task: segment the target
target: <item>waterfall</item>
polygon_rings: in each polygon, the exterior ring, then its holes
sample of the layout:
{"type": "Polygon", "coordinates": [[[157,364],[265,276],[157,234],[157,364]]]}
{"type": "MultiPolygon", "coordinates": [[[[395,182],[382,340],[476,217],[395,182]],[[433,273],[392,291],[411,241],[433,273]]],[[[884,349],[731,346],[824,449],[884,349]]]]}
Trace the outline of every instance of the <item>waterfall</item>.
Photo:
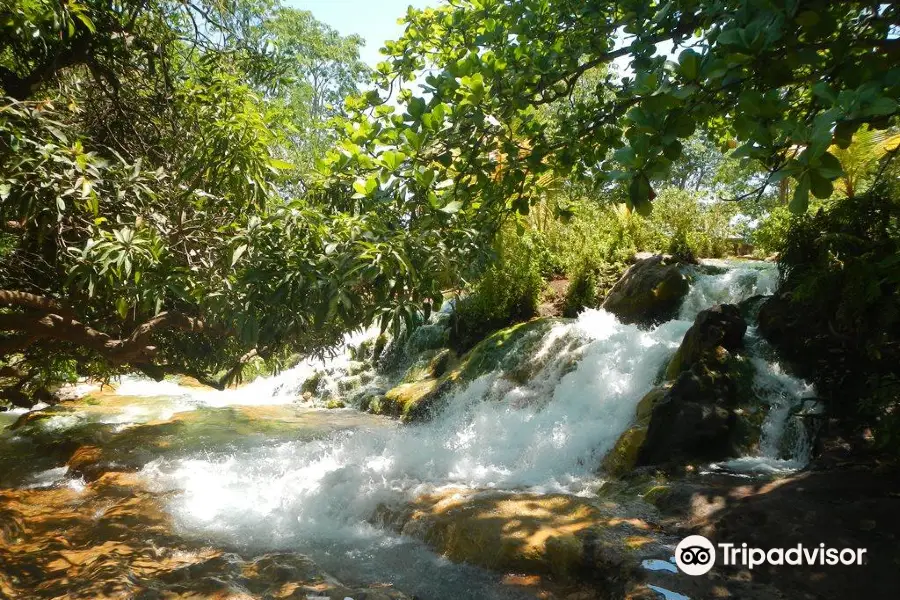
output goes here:
{"type": "MultiPolygon", "coordinates": [[[[514,362],[531,366],[526,382],[516,381],[500,370],[483,375],[452,394],[443,411],[432,422],[395,428],[365,428],[341,432],[318,440],[248,447],[227,454],[156,460],[143,470],[162,489],[177,490],[171,509],[183,526],[253,546],[270,548],[373,535],[365,523],[379,504],[402,501],[449,486],[588,494],[596,488],[598,463],[632,421],[637,402],[655,383],[698,311],[718,302],[737,302],[773,290],[777,275],[773,264],[743,263],[696,271],[679,317],[647,331],[621,322],[603,310],[585,310],[577,319],[556,323],[538,343],[519,350],[514,362]]],[[[783,444],[792,409],[812,392],[809,386],[785,373],[765,352],[764,345],[751,326],[747,345],[756,372],[754,386],[763,402],[770,405],[758,455],[711,467],[720,469],[747,470],[800,468],[805,462],[808,450],[797,445],[792,456],[783,444]]],[[[212,404],[282,402],[291,397],[315,367],[311,362],[272,378],[266,378],[239,390],[224,392],[185,391],[194,401],[212,404]]],[[[120,391],[134,393],[136,382],[127,382],[120,391]]],[[[330,365],[332,372],[341,372],[342,357],[330,365]]],[[[162,390],[151,386],[142,393],[159,394],[162,390]]]]}
{"type": "MultiPolygon", "coordinates": [[[[404,365],[443,343],[443,313],[401,345],[388,349],[378,371],[367,361],[355,361],[362,343],[371,343],[379,332],[373,330],[351,333],[332,359],[305,361],[275,376],[261,377],[242,388],[220,391],[126,376],[116,389],[116,410],[61,412],[39,422],[46,430],[63,430],[98,421],[121,431],[137,424],[166,421],[181,412],[276,406],[309,421],[302,436],[230,435],[228,443],[211,448],[201,439],[145,464],[141,474],[159,491],[171,492],[168,506],[181,531],[231,546],[261,551],[284,550],[303,552],[337,576],[349,580],[390,580],[406,591],[432,598],[522,598],[489,580],[491,575],[464,565],[451,565],[416,542],[395,536],[367,523],[380,504],[399,504],[424,494],[459,488],[593,495],[602,481],[601,460],[634,420],[637,402],[661,380],[665,368],[699,311],[721,302],[735,303],[774,292],[778,279],[775,265],[755,262],[709,261],[685,270],[692,284],[676,318],[650,329],[623,324],[607,311],[587,309],[576,319],[549,320],[508,346],[498,368],[450,389],[441,410],[430,422],[404,426],[350,409],[324,409],[335,398],[350,406],[368,393],[378,394],[398,383],[404,365]],[[304,394],[315,382],[316,395],[304,394]]],[[[765,412],[756,454],[706,466],[710,470],[742,476],[797,470],[808,462],[809,444],[798,410],[815,394],[811,386],[785,372],[771,348],[760,338],[751,317],[744,350],[753,368],[752,391],[765,412]]],[[[36,486],[55,484],[65,477],[65,468],[46,470],[31,483],[36,486]]]]}

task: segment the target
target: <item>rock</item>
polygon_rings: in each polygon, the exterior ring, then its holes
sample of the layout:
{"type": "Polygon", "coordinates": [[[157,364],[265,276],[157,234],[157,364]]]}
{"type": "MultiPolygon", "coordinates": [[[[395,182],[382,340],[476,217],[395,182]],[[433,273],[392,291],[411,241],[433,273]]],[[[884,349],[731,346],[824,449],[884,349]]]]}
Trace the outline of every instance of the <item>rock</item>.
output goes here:
{"type": "Polygon", "coordinates": [[[663,384],[651,390],[640,400],[636,408],[636,424],[625,431],[619,438],[616,443],[603,459],[601,469],[605,474],[620,477],[632,471],[637,464],[640,450],[646,438],[648,427],[653,410],[657,404],[664,400],[668,391],[672,388],[671,384],[663,384]]]}
{"type": "Polygon", "coordinates": [[[712,461],[738,455],[740,450],[733,442],[732,432],[736,424],[736,416],[734,412],[720,406],[687,401],[679,402],[670,400],[659,405],[655,411],[644,442],[640,449],[637,463],[643,465],[668,463],[680,458],[690,460],[712,461]]]}
{"type": "Polygon", "coordinates": [[[324,372],[317,370],[301,384],[300,392],[304,394],[308,393],[314,395],[316,394],[321,383],[325,376],[324,372]]]}
{"type": "Polygon", "coordinates": [[[84,478],[89,481],[97,478],[109,470],[104,463],[104,457],[101,448],[94,446],[83,446],[76,450],[66,463],[70,473],[84,478]]]}
{"type": "Polygon", "coordinates": [[[455,354],[449,349],[443,349],[436,354],[429,363],[428,368],[429,375],[434,378],[438,378],[445,374],[452,363],[455,354]]]}
{"type": "Polygon", "coordinates": [[[267,598],[301,600],[316,596],[333,600],[400,600],[409,598],[384,583],[358,587],[342,584],[303,555],[285,552],[245,558],[179,534],[164,506],[165,495],[151,491],[137,474],[109,472],[79,489],[65,485],[34,489],[0,489],[0,598],[199,598],[229,600],[267,598]]]}
{"type": "Polygon", "coordinates": [[[675,314],[682,300],[689,290],[688,280],[682,272],[678,262],[660,255],[639,260],[629,268],[619,282],[612,288],[603,304],[602,308],[616,315],[622,322],[648,325],[658,323],[666,320],[675,314]]]}
{"type": "Polygon", "coordinates": [[[671,384],[664,384],[654,388],[643,397],[639,402],[636,409],[636,417],[638,422],[647,421],[650,417],[655,406],[664,399],[667,393],[671,388],[671,384]]]}
{"type": "Polygon", "coordinates": [[[462,357],[459,366],[448,374],[461,381],[468,382],[497,369],[510,372],[520,369],[523,356],[528,354],[543,341],[545,334],[555,325],[565,321],[554,318],[538,318],[495,332],[483,340],[462,357]]]}
{"type": "Polygon", "coordinates": [[[647,418],[643,423],[634,426],[625,431],[620,437],[613,448],[607,453],[602,462],[602,469],[606,474],[618,477],[630,472],[637,463],[640,450],[646,438],[647,432],[647,418]]]}
{"type": "MultiPolygon", "coordinates": [[[[416,422],[430,419],[441,409],[440,402],[452,387],[469,382],[480,376],[495,370],[502,370],[512,379],[522,376],[523,358],[536,348],[545,334],[560,319],[542,318],[522,323],[496,332],[480,342],[461,358],[457,359],[452,350],[444,349],[439,351],[429,350],[421,353],[413,365],[407,369],[399,385],[380,396],[369,399],[368,410],[373,413],[400,417],[404,422],[416,422]]],[[[528,368],[534,368],[534,364],[528,363],[528,368]]]]}
{"type": "Polygon", "coordinates": [[[369,410],[375,414],[382,414],[399,417],[406,422],[427,420],[432,414],[435,403],[446,389],[446,382],[438,379],[430,378],[418,382],[402,384],[388,391],[383,398],[372,400],[369,410]]]}
{"type": "Polygon", "coordinates": [[[634,577],[643,553],[651,551],[658,543],[652,535],[653,526],[637,518],[623,519],[607,514],[587,499],[562,494],[534,495],[524,493],[478,492],[470,490],[449,490],[436,495],[424,496],[407,506],[392,509],[382,506],[373,520],[377,523],[423,541],[450,559],[504,572],[533,573],[553,576],[557,581],[588,580],[599,582],[609,591],[618,589],[634,577]]]}
{"type": "Polygon", "coordinates": [[[699,313],[694,323],[685,335],[681,344],[669,364],[666,373],[667,379],[674,379],[683,371],[687,370],[705,358],[720,352],[719,347],[730,353],[740,349],[747,326],[739,308],[729,303],[715,306],[699,313]]]}
{"type": "Polygon", "coordinates": [[[737,306],[722,305],[701,312],[687,333],[667,370],[667,375],[675,380],[660,399],[660,390],[655,390],[638,406],[644,416],[652,404],[645,440],[638,453],[636,465],[663,465],[686,461],[715,461],[739,455],[750,444],[751,430],[741,404],[751,399],[747,382],[751,379],[749,364],[732,353],[740,348],[747,326],[737,306]]]}

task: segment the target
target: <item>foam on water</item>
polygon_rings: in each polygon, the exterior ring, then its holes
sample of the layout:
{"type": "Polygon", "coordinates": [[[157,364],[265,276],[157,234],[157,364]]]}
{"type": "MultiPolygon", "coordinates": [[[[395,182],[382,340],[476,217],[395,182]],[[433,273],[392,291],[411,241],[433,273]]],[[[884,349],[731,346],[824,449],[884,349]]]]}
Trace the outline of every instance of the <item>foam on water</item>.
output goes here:
{"type": "Polygon", "coordinates": [[[541,365],[527,384],[516,384],[497,371],[478,378],[451,398],[447,407],[432,423],[394,429],[346,432],[321,441],[248,449],[238,454],[152,463],[145,471],[158,482],[183,491],[172,508],[183,523],[212,528],[244,540],[272,541],[328,534],[340,527],[353,527],[370,516],[379,503],[409,499],[445,486],[580,492],[592,481],[597,464],[632,420],[636,403],[652,386],[657,375],[690,324],[675,320],[649,332],[621,323],[604,311],[588,310],[574,322],[555,325],[532,357],[522,356],[541,365]],[[548,346],[558,347],[564,339],[563,349],[547,359],[548,346]],[[545,392],[550,398],[536,402],[545,392]]]}
{"type": "MultiPolygon", "coordinates": [[[[380,503],[394,503],[447,487],[515,489],[543,492],[592,493],[600,460],[632,422],[637,402],[654,384],[698,312],[718,302],[735,302],[774,291],[778,276],[773,265],[725,263],[721,273],[694,272],[691,290],[677,318],[649,331],[623,324],[603,310],[587,310],[575,320],[555,324],[537,344],[515,357],[529,375],[524,383],[502,371],[488,373],[452,393],[443,411],[430,423],[396,428],[372,427],[339,432],[317,440],[262,446],[249,445],[237,451],[153,461],[143,471],[159,489],[176,491],[170,507],[183,529],[260,549],[290,548],[312,554],[314,559],[339,573],[351,558],[371,576],[387,576],[424,597],[501,597],[479,589],[467,567],[442,563],[413,543],[374,529],[366,523],[380,503]],[[419,569],[426,563],[435,575],[424,582],[419,569]]],[[[710,467],[735,472],[773,472],[803,467],[809,455],[791,412],[812,393],[809,386],[782,371],[751,327],[747,342],[755,375],[753,387],[768,408],[758,455],[710,467]]],[[[292,402],[304,380],[322,365],[307,362],[276,377],[265,378],[238,390],[212,392],[178,389],[192,401],[215,406],[244,403],[265,404],[292,402]]],[[[160,395],[158,384],[125,382],[118,392],[160,395]]]]}

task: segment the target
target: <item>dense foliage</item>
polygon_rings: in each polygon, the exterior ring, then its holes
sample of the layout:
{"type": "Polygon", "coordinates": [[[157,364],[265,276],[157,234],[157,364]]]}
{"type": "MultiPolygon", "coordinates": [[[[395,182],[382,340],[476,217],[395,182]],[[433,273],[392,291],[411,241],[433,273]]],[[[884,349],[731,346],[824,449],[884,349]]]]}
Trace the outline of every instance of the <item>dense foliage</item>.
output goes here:
{"type": "MultiPolygon", "coordinates": [[[[408,321],[440,294],[460,255],[444,244],[455,229],[408,222],[406,210],[369,210],[364,203],[317,189],[310,166],[334,134],[326,124],[366,74],[358,59],[359,39],[341,38],[306,14],[263,2],[214,3],[142,2],[110,4],[29,0],[5,6],[0,15],[0,86],[8,97],[0,108],[0,218],[5,236],[0,262],[0,358],[3,399],[23,406],[47,397],[46,385],[81,374],[99,377],[136,368],[158,379],[169,372],[189,374],[218,387],[240,378],[243,365],[259,356],[276,364],[291,353],[321,352],[339,342],[346,331],[377,320],[408,321]]],[[[462,231],[461,252],[473,247],[462,231]]]]}
{"type": "Polygon", "coordinates": [[[896,150],[882,144],[873,163],[850,146],[854,133],[893,131],[899,109],[900,71],[896,65],[900,11],[895,3],[743,0],[580,1],[576,0],[460,0],[407,14],[404,37],[387,45],[387,60],[371,72],[358,60],[359,38],[344,38],[306,13],[266,0],[122,0],[6,0],[0,7],[0,328],[0,389],[5,400],[25,405],[45,396],[47,384],[80,374],[101,377],[136,369],[158,378],[170,372],[188,373],[219,387],[239,378],[246,362],[261,357],[276,367],[288,354],[324,351],[347,331],[373,322],[410,325],[468,280],[459,309],[460,348],[489,328],[533,314],[542,275],[575,278],[580,296],[601,295],[613,276],[638,249],[707,257],[726,253],[741,224],[761,218],[758,238],[779,251],[792,221],[810,209],[810,198],[859,197],[896,150]]]}
{"type": "Polygon", "coordinates": [[[893,3],[743,0],[691,0],[587,2],[572,0],[466,0],[423,11],[409,11],[405,37],[387,47],[391,58],[376,69],[379,88],[352,105],[353,144],[328,158],[335,172],[362,173],[361,194],[398,196],[412,195],[453,212],[528,211],[556,177],[586,178],[602,186],[619,182],[626,191],[625,203],[646,215],[656,194],[655,182],[665,177],[684,150],[684,141],[700,126],[734,149],[733,157],[756,160],[763,170],[756,194],[789,178],[797,182],[790,201],[794,212],[806,211],[810,195],[828,197],[843,169],[829,149],[833,141],[845,147],[862,123],[884,128],[900,111],[900,70],[896,66],[898,7],[893,3]],[[397,167],[388,187],[378,184],[377,169],[365,166],[375,153],[390,157],[397,167]],[[424,68],[430,69],[422,96],[405,86],[424,68]],[[593,93],[585,93],[581,81],[607,66],[593,93]],[[544,106],[559,106],[566,118],[546,119],[544,106]],[[657,43],[673,46],[677,61],[657,52],[657,43]],[[394,95],[404,100],[402,114],[385,101],[394,95]],[[620,76],[614,68],[618,59],[627,59],[627,71],[620,76]]]}
{"type": "Polygon", "coordinates": [[[450,334],[450,343],[454,349],[461,352],[469,349],[490,332],[536,316],[543,283],[537,246],[531,236],[518,236],[514,230],[506,229],[499,235],[495,260],[472,286],[469,293],[457,301],[450,334]]]}
{"type": "Polygon", "coordinates": [[[780,260],[785,280],[778,296],[762,309],[761,323],[765,332],[816,381],[818,389],[833,415],[844,417],[845,423],[860,428],[875,428],[877,442],[895,448],[900,434],[900,374],[897,369],[900,355],[900,206],[897,185],[877,187],[861,197],[841,199],[811,215],[795,220],[788,233],[785,248],[780,260]]]}

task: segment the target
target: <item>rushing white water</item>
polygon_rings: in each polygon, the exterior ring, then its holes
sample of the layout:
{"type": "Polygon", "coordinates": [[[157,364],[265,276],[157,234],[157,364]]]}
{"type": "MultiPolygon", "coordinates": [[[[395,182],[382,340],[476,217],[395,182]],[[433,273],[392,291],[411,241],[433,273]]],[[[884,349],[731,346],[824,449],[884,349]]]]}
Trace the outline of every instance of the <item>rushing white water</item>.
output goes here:
{"type": "Polygon", "coordinates": [[[527,488],[539,491],[562,490],[580,492],[593,477],[595,467],[633,418],[636,402],[651,388],[657,375],[690,324],[675,320],[649,332],[619,322],[607,312],[589,310],[575,322],[557,325],[530,359],[542,365],[527,384],[517,385],[497,371],[481,377],[452,397],[446,410],[431,423],[391,430],[353,432],[312,444],[289,443],[273,448],[250,448],[243,454],[154,463],[146,471],[184,491],[174,510],[184,521],[216,528],[232,528],[242,539],[307,535],[320,526],[331,529],[337,524],[354,524],[369,517],[379,503],[412,497],[448,485],[481,488],[527,488]],[[567,343],[545,363],[545,354],[563,338],[567,343]],[[542,393],[550,396],[543,403],[535,403],[542,393]],[[238,523],[228,515],[242,514],[238,523]]]}
{"type": "MultiPolygon", "coordinates": [[[[350,562],[357,565],[345,578],[388,577],[406,590],[427,597],[487,598],[514,597],[472,582],[485,575],[458,565],[449,566],[414,543],[378,531],[366,523],[379,504],[398,502],[449,486],[590,494],[595,487],[600,460],[633,421],[636,404],[654,385],[698,312],[720,302],[736,302],[775,291],[778,273],[772,264],[718,262],[692,271],[692,286],[677,318],[648,331],[622,323],[603,310],[587,310],[575,320],[561,321],[539,335],[539,341],[514,350],[517,375],[497,369],[452,392],[444,409],[433,421],[415,426],[385,427],[374,423],[309,439],[262,445],[257,438],[224,450],[156,459],[142,470],[158,489],[175,491],[170,508],[183,529],[233,544],[266,550],[287,548],[305,552],[340,577],[350,562]]],[[[358,366],[344,351],[328,362],[309,360],[274,377],[261,378],[243,388],[217,392],[132,378],[123,379],[117,395],[167,398],[163,403],[137,403],[115,418],[124,425],[205,407],[296,403],[305,380],[325,372],[322,384],[334,395],[347,394],[346,381],[360,378],[358,366]]],[[[762,405],[768,406],[758,455],[710,466],[732,472],[775,472],[802,468],[808,457],[806,439],[791,413],[813,392],[808,385],[785,373],[752,326],[747,335],[749,356],[755,372],[753,387],[762,405]]],[[[364,331],[346,339],[347,349],[374,335],[364,331]]],[[[366,385],[390,384],[369,372],[366,385]]]]}
{"type": "Polygon", "coordinates": [[[778,270],[772,263],[748,261],[704,260],[702,266],[694,272],[692,285],[682,304],[678,319],[693,321],[699,312],[716,304],[729,303],[735,304],[754,296],[774,294],[778,284],[778,270]]]}
{"type": "MultiPolygon", "coordinates": [[[[699,311],[719,302],[736,302],[773,291],[777,276],[773,266],[742,262],[721,273],[696,273],[679,317],[649,331],[622,324],[606,311],[586,310],[577,320],[554,325],[534,348],[515,358],[518,363],[533,366],[527,382],[519,384],[502,371],[489,372],[453,394],[443,412],[431,423],[397,428],[346,431],[321,440],[244,448],[239,452],[155,461],[143,470],[160,488],[179,491],[170,508],[184,528],[258,548],[295,548],[308,552],[331,568],[340,568],[342,562],[329,563],[329,557],[355,554],[369,564],[383,564],[397,551],[397,540],[365,524],[378,505],[407,499],[448,486],[590,493],[599,461],[633,420],[636,403],[657,382],[658,376],[699,311]]],[[[783,447],[792,409],[811,393],[808,385],[784,373],[765,353],[765,348],[751,327],[748,344],[756,373],[754,387],[763,403],[771,407],[763,427],[759,456],[747,457],[711,467],[731,471],[767,472],[794,469],[805,465],[808,449],[783,447]]],[[[271,402],[282,402],[297,390],[311,367],[303,364],[298,369],[221,396],[204,391],[203,403],[265,402],[262,394],[273,389],[271,402]]],[[[421,591],[427,596],[448,588],[435,582],[421,591]]],[[[410,551],[409,561],[427,560],[418,552],[410,551]]]]}

